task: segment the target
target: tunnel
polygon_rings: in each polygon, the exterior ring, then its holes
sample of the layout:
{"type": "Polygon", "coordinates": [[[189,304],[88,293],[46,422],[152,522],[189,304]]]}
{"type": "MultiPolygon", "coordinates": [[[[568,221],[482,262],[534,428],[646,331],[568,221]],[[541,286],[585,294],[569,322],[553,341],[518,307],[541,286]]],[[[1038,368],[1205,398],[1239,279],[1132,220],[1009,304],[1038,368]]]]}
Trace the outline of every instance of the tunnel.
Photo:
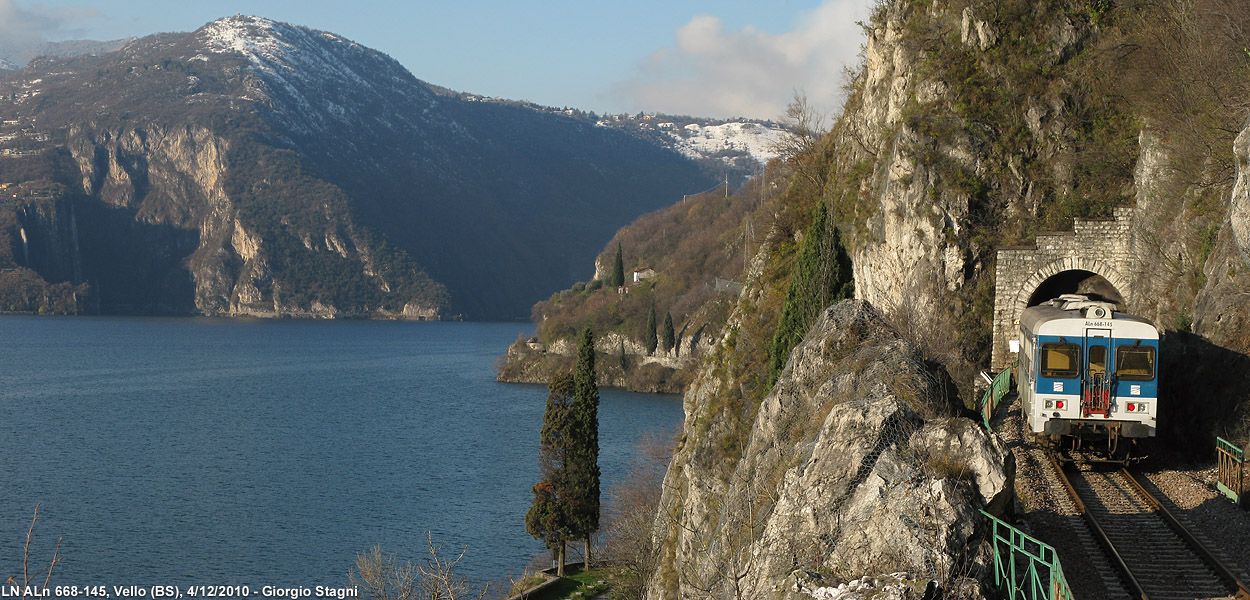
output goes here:
{"type": "Polygon", "coordinates": [[[1099,274],[1085,270],[1066,270],[1055,274],[1043,281],[1032,293],[1026,306],[1034,306],[1065,294],[1078,294],[1087,296],[1092,300],[1114,303],[1117,310],[1122,310],[1125,306],[1125,300],[1120,291],[1109,281],[1099,274]]]}

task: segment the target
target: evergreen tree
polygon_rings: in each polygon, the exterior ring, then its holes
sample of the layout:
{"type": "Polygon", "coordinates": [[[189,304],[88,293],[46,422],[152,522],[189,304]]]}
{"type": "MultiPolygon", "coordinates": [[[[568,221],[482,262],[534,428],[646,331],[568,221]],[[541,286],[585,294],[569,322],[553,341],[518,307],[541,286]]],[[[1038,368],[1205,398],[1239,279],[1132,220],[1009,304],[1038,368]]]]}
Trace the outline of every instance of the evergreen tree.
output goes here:
{"type": "Polygon", "coordinates": [[[571,438],[572,412],[576,388],[574,378],[570,373],[554,377],[549,386],[549,395],[544,415],[540,446],[540,481],[533,486],[534,501],[526,516],[526,529],[533,537],[543,540],[546,546],[556,552],[558,563],[558,575],[563,576],[566,541],[577,538],[573,536],[573,519],[566,499],[570,496],[569,451],[571,438]]]}
{"type": "Polygon", "coordinates": [[[657,333],[657,327],[656,314],[654,304],[652,304],[649,309],[645,333],[644,334],[644,344],[647,351],[648,355],[653,354],[656,349],[658,344],[657,333]]]}
{"type": "Polygon", "coordinates": [[[619,242],[609,283],[615,287],[619,287],[625,285],[625,278],[623,258],[622,248],[619,242]]]}
{"type": "Polygon", "coordinates": [[[671,313],[666,312],[665,318],[663,322],[661,338],[662,348],[666,354],[671,351],[675,345],[675,333],[671,313]]]}
{"type": "Polygon", "coordinates": [[[569,496],[567,502],[570,511],[572,539],[585,539],[585,566],[589,570],[591,559],[590,535],[599,529],[600,503],[600,470],[598,464],[599,445],[598,438],[598,414],[599,396],[596,380],[594,340],[592,332],[588,328],[583,330],[579,342],[577,360],[574,372],[574,395],[570,409],[569,448],[566,465],[569,475],[569,496]]]}
{"type": "Polygon", "coordinates": [[[853,297],[854,283],[851,260],[840,239],[840,231],[828,221],[826,205],[822,202],[815,211],[812,222],[806,232],[770,349],[769,388],[774,384],[784,368],[792,350],[802,339],[823,310],[836,301],[853,297]]]}

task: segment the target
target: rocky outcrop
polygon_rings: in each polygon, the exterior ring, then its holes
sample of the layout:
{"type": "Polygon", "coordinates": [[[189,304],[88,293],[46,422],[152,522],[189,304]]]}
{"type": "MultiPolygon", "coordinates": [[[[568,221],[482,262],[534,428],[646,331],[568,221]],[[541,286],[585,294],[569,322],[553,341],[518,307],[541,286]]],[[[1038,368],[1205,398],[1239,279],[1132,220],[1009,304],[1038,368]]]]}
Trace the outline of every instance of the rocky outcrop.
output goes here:
{"type": "MultiPolygon", "coordinates": [[[[32,276],[48,281],[85,285],[81,309],[109,313],[199,314],[229,316],[338,318],[369,317],[422,320],[437,319],[442,306],[421,295],[387,299],[386,304],[336,306],[335,296],[308,294],[304,289],[309,283],[324,285],[271,267],[273,238],[266,242],[256,218],[250,218],[226,189],[232,176],[229,140],[205,128],[146,126],[98,130],[74,127],[67,131],[64,148],[40,159],[59,163],[54,174],[66,181],[45,200],[17,208],[9,236],[21,242],[9,258],[17,270],[30,269],[32,276]]],[[[361,236],[350,215],[327,213],[321,225],[289,226],[291,236],[320,239],[310,253],[331,253],[350,264],[384,296],[392,283],[377,275],[379,268],[370,255],[371,241],[361,236]]]]}
{"type": "Polygon", "coordinates": [[[1234,187],[1231,195],[1230,212],[1230,224],[1244,263],[1250,268],[1250,120],[1237,137],[1233,150],[1237,168],[1237,174],[1234,187]]]}
{"type": "MultiPolygon", "coordinates": [[[[616,332],[611,332],[596,339],[598,382],[601,386],[615,387],[638,392],[677,394],[683,392],[688,380],[687,374],[697,368],[705,351],[710,348],[710,341],[705,337],[686,337],[668,353],[659,348],[649,353],[642,342],[616,332]]],[[[497,378],[501,382],[547,384],[555,375],[571,370],[576,354],[576,344],[572,339],[562,338],[548,344],[520,339],[510,346],[503,357],[497,378]]]]}
{"type": "Polygon", "coordinates": [[[655,531],[666,560],[651,582],[649,598],[702,593],[740,597],[806,597],[800,589],[837,585],[859,577],[904,570],[921,581],[947,582],[979,573],[978,550],[984,523],[977,509],[1003,510],[1012,498],[1014,467],[1010,454],[971,420],[961,417],[943,374],[928,369],[915,345],[904,339],[864,301],[845,301],[827,309],[793,354],[779,381],[758,408],[738,452],[729,447],[736,435],[707,400],[717,396],[724,381],[714,368],[704,368],[687,395],[685,437],[667,473],[655,531]],[[802,571],[803,586],[794,584],[794,572],[802,571]]]}

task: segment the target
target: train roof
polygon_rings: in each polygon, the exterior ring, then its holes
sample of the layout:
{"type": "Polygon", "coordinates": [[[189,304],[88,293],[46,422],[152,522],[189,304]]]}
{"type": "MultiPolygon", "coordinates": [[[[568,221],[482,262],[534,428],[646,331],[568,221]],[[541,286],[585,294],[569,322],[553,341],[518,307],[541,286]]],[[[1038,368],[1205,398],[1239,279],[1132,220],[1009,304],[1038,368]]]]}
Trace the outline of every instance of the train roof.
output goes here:
{"type": "Polygon", "coordinates": [[[1115,337],[1128,337],[1140,339],[1158,339],[1158,331],[1149,320],[1112,310],[1109,304],[1099,302],[1077,301],[1070,297],[1063,298],[1027,308],[1021,315],[1020,324],[1021,329],[1040,335],[1084,335],[1085,328],[1113,329],[1115,337]],[[1100,314],[1107,315],[1102,317],[1094,316],[1086,309],[1098,306],[1109,308],[1100,314]]]}

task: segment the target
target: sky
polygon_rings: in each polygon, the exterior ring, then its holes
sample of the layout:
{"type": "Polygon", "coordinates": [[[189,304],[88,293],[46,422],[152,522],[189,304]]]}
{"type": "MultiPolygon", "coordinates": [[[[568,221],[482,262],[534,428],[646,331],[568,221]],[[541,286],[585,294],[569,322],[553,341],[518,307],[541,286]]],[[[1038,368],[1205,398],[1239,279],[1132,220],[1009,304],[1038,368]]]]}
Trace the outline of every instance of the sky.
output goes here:
{"type": "Polygon", "coordinates": [[[855,67],[864,36],[856,22],[866,20],[873,0],[635,0],[622,4],[585,0],[439,0],[359,0],[353,1],[315,0],[0,0],[0,43],[19,45],[71,39],[107,40],[175,31],[192,31],[217,18],[244,13],[328,31],[391,55],[420,79],[459,91],[603,113],[659,112],[679,115],[776,119],[797,91],[806,95],[811,106],[828,113],[840,106],[845,67],[855,67]]]}

